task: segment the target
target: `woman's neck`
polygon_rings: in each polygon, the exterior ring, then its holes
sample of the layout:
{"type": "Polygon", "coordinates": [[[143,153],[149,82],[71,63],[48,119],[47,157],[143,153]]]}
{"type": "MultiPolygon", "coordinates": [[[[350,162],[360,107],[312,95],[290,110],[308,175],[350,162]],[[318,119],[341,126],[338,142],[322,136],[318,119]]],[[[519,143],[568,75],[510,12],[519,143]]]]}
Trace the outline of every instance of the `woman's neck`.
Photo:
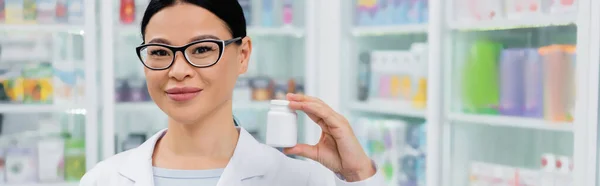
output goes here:
{"type": "Polygon", "coordinates": [[[153,158],[156,166],[167,168],[188,169],[192,169],[215,168],[224,167],[232,156],[238,141],[239,133],[233,122],[232,107],[231,101],[228,101],[198,122],[191,124],[185,124],[169,119],[168,129],[166,133],[157,143],[155,149],[153,158]],[[179,163],[172,160],[182,160],[179,163]]]}

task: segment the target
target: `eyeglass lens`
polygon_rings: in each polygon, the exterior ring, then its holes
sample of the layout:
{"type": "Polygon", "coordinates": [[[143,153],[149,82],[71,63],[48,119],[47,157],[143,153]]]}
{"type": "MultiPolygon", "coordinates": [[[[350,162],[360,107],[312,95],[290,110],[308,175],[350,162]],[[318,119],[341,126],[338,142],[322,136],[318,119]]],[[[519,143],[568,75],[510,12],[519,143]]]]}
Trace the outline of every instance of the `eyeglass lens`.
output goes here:
{"type": "MultiPolygon", "coordinates": [[[[217,62],[220,56],[220,48],[218,44],[214,42],[200,42],[186,48],[184,55],[187,60],[191,63],[196,66],[209,66],[217,62]]],[[[162,46],[148,46],[140,50],[140,55],[142,60],[148,67],[153,68],[164,68],[169,66],[174,60],[175,55],[174,55],[173,51],[166,47],[162,46]]]]}

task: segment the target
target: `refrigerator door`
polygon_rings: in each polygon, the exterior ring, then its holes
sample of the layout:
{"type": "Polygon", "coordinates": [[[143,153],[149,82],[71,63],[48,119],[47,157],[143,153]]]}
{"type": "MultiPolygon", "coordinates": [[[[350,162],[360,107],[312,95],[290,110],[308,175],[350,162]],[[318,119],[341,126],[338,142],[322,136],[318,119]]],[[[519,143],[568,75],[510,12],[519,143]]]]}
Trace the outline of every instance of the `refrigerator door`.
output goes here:
{"type": "Polygon", "coordinates": [[[443,174],[450,185],[522,184],[527,185],[572,185],[574,181],[573,167],[575,150],[574,129],[576,89],[580,81],[576,80],[576,69],[580,57],[577,53],[579,47],[576,5],[564,4],[557,1],[515,1],[511,0],[470,2],[461,0],[454,0],[451,11],[447,12],[448,42],[444,49],[448,68],[444,83],[449,126],[443,139],[446,146],[445,165],[449,166],[443,174]]]}
{"type": "Polygon", "coordinates": [[[97,115],[98,111],[96,70],[96,46],[95,1],[72,1],[68,4],[64,0],[38,1],[31,0],[11,1],[0,1],[0,185],[7,185],[27,183],[39,184],[52,183],[60,184],[78,182],[86,171],[92,168],[98,160],[97,115]]]}

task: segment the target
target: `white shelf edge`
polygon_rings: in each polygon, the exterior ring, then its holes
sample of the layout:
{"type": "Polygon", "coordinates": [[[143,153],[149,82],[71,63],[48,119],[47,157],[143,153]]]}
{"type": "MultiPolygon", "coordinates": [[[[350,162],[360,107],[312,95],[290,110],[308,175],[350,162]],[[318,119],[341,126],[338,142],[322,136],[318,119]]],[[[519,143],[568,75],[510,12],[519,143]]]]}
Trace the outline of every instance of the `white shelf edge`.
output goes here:
{"type": "Polygon", "coordinates": [[[547,15],[529,16],[525,18],[513,19],[500,19],[496,20],[474,21],[450,21],[447,26],[451,29],[456,30],[502,30],[522,28],[535,28],[553,26],[558,26],[576,24],[577,17],[569,14],[570,15],[547,15]]]}
{"type": "Polygon", "coordinates": [[[400,25],[378,26],[359,26],[352,28],[352,35],[357,36],[367,36],[374,35],[372,36],[383,35],[403,34],[418,33],[427,33],[428,31],[428,24],[413,24],[409,25],[400,25]]]}
{"type": "Polygon", "coordinates": [[[460,113],[453,113],[449,115],[449,120],[456,122],[465,122],[475,124],[487,125],[492,126],[502,126],[507,127],[522,128],[553,131],[572,132],[574,127],[572,122],[556,122],[540,119],[533,118],[513,117],[509,116],[487,115],[464,114],[460,113]]]}
{"type": "Polygon", "coordinates": [[[426,109],[419,109],[413,108],[409,105],[405,104],[396,104],[397,102],[380,103],[366,102],[353,101],[348,104],[348,106],[351,110],[365,112],[382,114],[402,116],[420,118],[426,118],[426,109]]]}
{"type": "MultiPolygon", "coordinates": [[[[83,110],[85,109],[81,106],[77,107],[78,106],[59,105],[49,104],[0,104],[0,113],[40,113],[61,112],[65,111],[67,112],[71,110],[83,110]]],[[[79,111],[73,111],[76,112],[81,112],[79,111]]]]}
{"type": "Polygon", "coordinates": [[[77,182],[65,182],[63,183],[30,183],[14,184],[9,184],[4,186],[77,186],[80,184],[77,182]]]}
{"type": "Polygon", "coordinates": [[[83,25],[69,24],[0,24],[0,31],[15,31],[36,32],[78,32],[82,34],[84,27],[83,25]]]}

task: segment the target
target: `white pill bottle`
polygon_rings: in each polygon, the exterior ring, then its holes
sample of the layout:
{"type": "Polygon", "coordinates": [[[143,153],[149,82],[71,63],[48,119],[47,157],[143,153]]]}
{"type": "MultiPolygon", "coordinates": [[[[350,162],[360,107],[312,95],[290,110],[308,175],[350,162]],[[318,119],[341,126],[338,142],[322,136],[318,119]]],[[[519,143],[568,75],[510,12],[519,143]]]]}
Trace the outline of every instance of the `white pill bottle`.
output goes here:
{"type": "Polygon", "coordinates": [[[297,134],[298,136],[297,127],[297,114],[293,110],[289,108],[289,101],[285,100],[270,100],[270,109],[267,115],[267,123],[266,140],[266,144],[273,147],[294,147],[297,143],[297,134]]]}

